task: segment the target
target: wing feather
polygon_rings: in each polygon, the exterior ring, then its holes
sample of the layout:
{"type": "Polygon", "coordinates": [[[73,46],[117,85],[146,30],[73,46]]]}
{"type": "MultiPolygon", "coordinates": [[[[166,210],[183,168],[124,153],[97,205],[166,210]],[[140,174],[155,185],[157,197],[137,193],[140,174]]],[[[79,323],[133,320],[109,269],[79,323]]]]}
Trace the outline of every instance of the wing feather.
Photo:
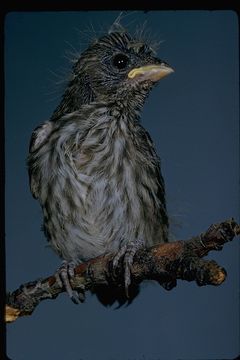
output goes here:
{"type": "Polygon", "coordinates": [[[53,127],[53,123],[49,121],[48,121],[35,128],[32,134],[30,141],[29,150],[28,163],[28,167],[29,181],[30,189],[34,198],[37,199],[38,197],[38,192],[39,180],[37,174],[33,170],[32,166],[31,165],[31,159],[34,154],[47,140],[51,132],[53,127]]]}

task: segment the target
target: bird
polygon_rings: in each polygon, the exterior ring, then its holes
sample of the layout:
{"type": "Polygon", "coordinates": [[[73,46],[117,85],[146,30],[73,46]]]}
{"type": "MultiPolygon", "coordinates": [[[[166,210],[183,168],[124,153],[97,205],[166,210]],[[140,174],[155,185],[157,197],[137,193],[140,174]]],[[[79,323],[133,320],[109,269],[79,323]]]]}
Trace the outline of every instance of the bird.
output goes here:
{"type": "Polygon", "coordinates": [[[134,256],[138,249],[151,246],[155,244],[168,241],[169,223],[166,202],[164,179],[161,170],[161,162],[149,133],[141,124],[141,112],[146,99],[152,89],[160,80],[174,71],[172,67],[158,57],[150,45],[140,37],[133,35],[119,23],[115,23],[108,32],[91,43],[82,53],[72,67],[72,73],[61,100],[50,118],[35,129],[32,133],[27,161],[30,187],[33,197],[39,201],[43,214],[43,231],[51,247],[63,261],[56,275],[74,302],[78,303],[81,296],[71,289],[69,278],[74,275],[74,266],[80,263],[107,253],[114,253],[113,270],[117,267],[121,258],[124,265],[123,288],[126,289],[123,302],[129,297],[128,291],[131,287],[131,267],[134,256]]]}

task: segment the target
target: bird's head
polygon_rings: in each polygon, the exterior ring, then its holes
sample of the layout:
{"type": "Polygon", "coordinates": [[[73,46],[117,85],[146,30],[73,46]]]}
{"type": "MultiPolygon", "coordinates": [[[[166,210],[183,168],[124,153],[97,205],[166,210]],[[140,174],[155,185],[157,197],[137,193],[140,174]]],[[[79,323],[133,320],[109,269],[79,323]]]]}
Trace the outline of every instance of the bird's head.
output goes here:
{"type": "Polygon", "coordinates": [[[88,104],[94,101],[116,99],[123,103],[138,99],[143,102],[150,90],[158,81],[174,71],[166,62],[156,57],[150,46],[142,41],[135,38],[125,31],[113,31],[97,40],[84,51],[73,67],[73,76],[63,98],[65,111],[67,103],[69,105],[67,111],[71,112],[79,109],[82,104],[88,104]],[[69,96],[73,97],[70,100],[69,96]]]}

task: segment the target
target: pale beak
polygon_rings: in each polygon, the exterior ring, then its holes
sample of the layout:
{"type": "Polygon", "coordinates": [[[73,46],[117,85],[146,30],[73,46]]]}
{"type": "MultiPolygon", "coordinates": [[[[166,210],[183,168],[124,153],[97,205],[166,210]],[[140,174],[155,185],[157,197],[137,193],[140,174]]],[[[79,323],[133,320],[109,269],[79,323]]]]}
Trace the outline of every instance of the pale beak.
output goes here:
{"type": "Polygon", "coordinates": [[[148,65],[141,67],[132,69],[128,74],[128,78],[132,79],[139,78],[140,81],[149,80],[153,81],[154,82],[158,81],[164,77],[175,71],[170,67],[170,66],[164,63],[157,65],[148,65]]]}

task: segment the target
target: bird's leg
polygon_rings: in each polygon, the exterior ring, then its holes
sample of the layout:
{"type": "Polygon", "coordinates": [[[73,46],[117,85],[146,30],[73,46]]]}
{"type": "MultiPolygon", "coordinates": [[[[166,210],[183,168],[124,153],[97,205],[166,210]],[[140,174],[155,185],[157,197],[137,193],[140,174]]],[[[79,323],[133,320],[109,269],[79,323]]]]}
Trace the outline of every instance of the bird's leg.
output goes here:
{"type": "Polygon", "coordinates": [[[74,277],[74,269],[76,265],[77,264],[73,261],[67,262],[69,261],[63,260],[61,265],[59,269],[56,271],[55,276],[57,282],[58,282],[59,286],[63,287],[67,290],[66,291],[71,299],[75,304],[79,304],[80,302],[84,302],[85,298],[84,289],[84,285],[82,288],[80,292],[74,291],[71,286],[70,281],[71,278],[74,277]]]}
{"type": "Polygon", "coordinates": [[[113,259],[112,263],[113,271],[117,268],[120,260],[123,256],[124,276],[124,283],[125,291],[127,298],[129,298],[129,294],[128,289],[131,283],[131,270],[133,262],[134,257],[137,251],[144,246],[144,243],[142,239],[136,239],[136,241],[132,243],[125,244],[121,246],[118,252],[113,259]]]}

